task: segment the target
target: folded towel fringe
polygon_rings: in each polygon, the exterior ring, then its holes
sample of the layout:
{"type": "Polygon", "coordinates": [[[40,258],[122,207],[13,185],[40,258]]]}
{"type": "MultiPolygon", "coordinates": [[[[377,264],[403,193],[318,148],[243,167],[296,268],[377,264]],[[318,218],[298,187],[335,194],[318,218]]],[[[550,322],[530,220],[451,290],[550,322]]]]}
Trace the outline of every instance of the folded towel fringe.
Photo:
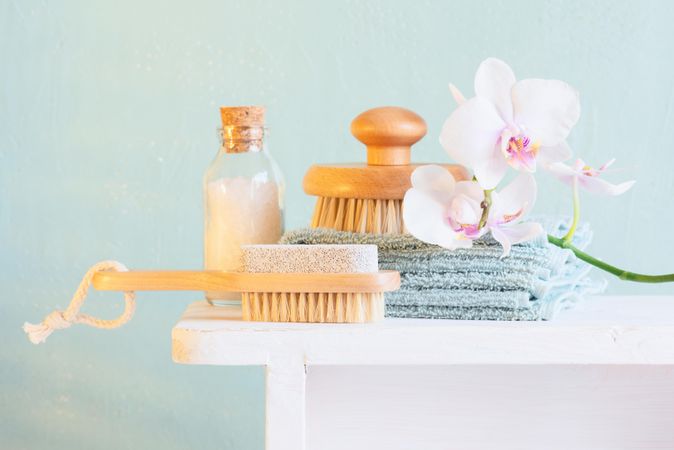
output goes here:
{"type": "MultiPolygon", "coordinates": [[[[386,294],[386,314],[390,317],[404,317],[503,320],[548,320],[561,310],[571,307],[586,295],[602,292],[607,284],[604,280],[593,281],[586,277],[591,267],[579,260],[568,250],[549,245],[544,236],[513,247],[509,257],[501,258],[501,245],[488,235],[474,242],[472,248],[451,251],[422,242],[410,235],[375,235],[344,232],[327,229],[303,229],[287,232],[281,240],[283,244],[333,244],[350,243],[373,244],[379,246],[379,268],[401,271],[401,290],[386,294]]],[[[531,219],[541,223],[546,231],[554,235],[564,235],[570,220],[544,216],[531,219]]],[[[574,244],[585,249],[593,236],[587,224],[581,224],[575,233],[574,244]]]]}

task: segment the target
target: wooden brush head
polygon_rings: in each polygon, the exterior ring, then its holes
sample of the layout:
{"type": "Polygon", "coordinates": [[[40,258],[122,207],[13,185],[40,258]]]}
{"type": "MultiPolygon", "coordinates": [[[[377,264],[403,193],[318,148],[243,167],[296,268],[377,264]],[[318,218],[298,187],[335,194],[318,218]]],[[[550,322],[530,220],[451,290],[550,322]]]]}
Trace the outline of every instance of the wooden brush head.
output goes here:
{"type": "MultiPolygon", "coordinates": [[[[321,197],[367,199],[387,199],[400,200],[411,186],[410,177],[413,171],[422,164],[410,164],[411,146],[423,138],[427,131],[426,123],[420,116],[409,110],[399,107],[379,107],[361,113],[351,122],[351,132],[367,148],[367,163],[354,163],[329,165],[317,164],[310,167],[303,180],[303,188],[307,194],[321,197]]],[[[440,164],[449,170],[457,181],[467,179],[468,173],[462,166],[447,164],[440,164]]]]}

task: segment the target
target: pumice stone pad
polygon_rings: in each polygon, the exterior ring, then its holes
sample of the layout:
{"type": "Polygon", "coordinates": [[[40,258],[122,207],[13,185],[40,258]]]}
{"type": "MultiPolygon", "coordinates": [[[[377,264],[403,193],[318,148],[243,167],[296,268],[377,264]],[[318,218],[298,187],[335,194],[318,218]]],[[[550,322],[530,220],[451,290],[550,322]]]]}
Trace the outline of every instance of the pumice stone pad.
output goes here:
{"type": "Polygon", "coordinates": [[[378,254],[376,245],[327,245],[242,245],[243,257],[243,271],[253,273],[372,273],[378,271],[378,254]]]}

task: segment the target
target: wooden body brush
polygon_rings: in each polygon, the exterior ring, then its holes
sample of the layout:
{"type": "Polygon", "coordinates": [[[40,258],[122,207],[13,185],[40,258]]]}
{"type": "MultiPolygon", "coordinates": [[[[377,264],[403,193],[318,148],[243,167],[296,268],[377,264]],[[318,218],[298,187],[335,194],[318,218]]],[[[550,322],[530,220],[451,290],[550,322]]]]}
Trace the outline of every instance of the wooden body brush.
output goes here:
{"type": "Polygon", "coordinates": [[[251,245],[242,247],[244,272],[202,271],[148,271],[102,272],[96,273],[92,281],[94,287],[99,290],[131,291],[142,290],[180,290],[242,292],[242,316],[244,320],[280,322],[372,322],[384,319],[384,292],[398,289],[400,282],[399,273],[394,271],[377,271],[377,248],[373,245],[251,245]]]}
{"type": "MultiPolygon", "coordinates": [[[[303,186],[305,192],[318,198],[311,223],[312,227],[330,228],[342,231],[379,234],[400,234],[404,232],[404,224],[402,218],[402,200],[406,191],[411,187],[410,180],[411,173],[421,164],[410,164],[410,147],[424,136],[427,130],[425,121],[414,112],[400,107],[382,107],[365,111],[351,122],[351,133],[367,147],[367,164],[358,164],[312,165],[304,177],[303,186]]],[[[467,179],[468,173],[463,167],[456,165],[440,164],[449,170],[457,181],[467,179]]]]}

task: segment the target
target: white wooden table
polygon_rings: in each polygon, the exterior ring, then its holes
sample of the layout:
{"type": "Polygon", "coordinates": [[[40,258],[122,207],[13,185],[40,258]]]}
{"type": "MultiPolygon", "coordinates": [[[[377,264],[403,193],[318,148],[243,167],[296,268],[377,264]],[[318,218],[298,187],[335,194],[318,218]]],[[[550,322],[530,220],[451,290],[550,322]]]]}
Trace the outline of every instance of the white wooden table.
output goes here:
{"type": "Polygon", "coordinates": [[[378,324],[282,324],[242,322],[237,308],[209,307],[204,301],[191,304],[173,330],[173,358],[176,363],[223,365],[261,365],[266,367],[266,446],[267,450],[395,449],[674,449],[674,301],[674,297],[595,297],[551,322],[508,322],[390,319],[378,324]]]}

